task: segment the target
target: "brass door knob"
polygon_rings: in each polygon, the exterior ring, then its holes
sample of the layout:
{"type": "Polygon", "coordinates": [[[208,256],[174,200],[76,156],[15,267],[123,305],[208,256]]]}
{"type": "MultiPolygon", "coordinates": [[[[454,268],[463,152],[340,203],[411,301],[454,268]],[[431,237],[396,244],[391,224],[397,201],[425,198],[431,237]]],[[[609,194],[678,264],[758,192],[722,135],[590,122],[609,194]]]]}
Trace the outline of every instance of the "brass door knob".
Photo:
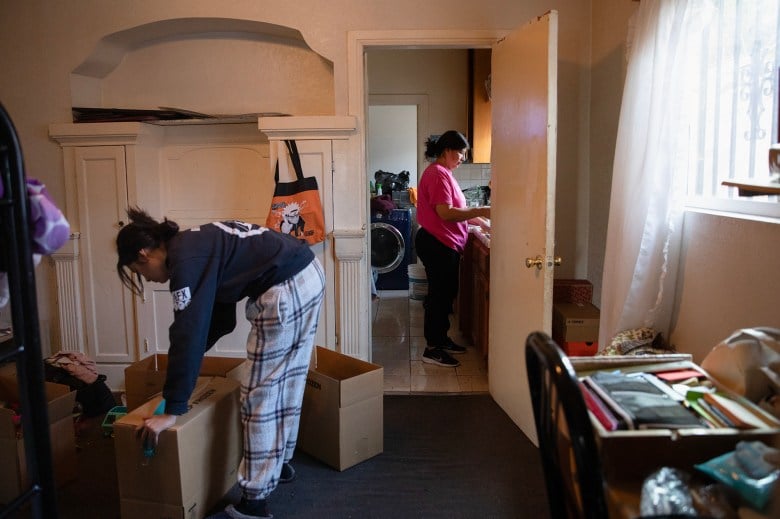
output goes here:
{"type": "Polygon", "coordinates": [[[539,270],[541,270],[543,266],[544,262],[544,258],[540,257],[542,256],[538,256],[535,258],[526,258],[525,263],[527,268],[531,268],[535,266],[539,270]]]}
{"type": "MultiPolygon", "coordinates": [[[[537,257],[533,258],[526,258],[525,263],[527,268],[531,268],[535,266],[539,271],[543,268],[545,261],[542,256],[538,255],[537,257]]],[[[549,267],[556,266],[560,266],[562,263],[562,258],[557,256],[553,258],[553,261],[548,265],[549,267]]]]}

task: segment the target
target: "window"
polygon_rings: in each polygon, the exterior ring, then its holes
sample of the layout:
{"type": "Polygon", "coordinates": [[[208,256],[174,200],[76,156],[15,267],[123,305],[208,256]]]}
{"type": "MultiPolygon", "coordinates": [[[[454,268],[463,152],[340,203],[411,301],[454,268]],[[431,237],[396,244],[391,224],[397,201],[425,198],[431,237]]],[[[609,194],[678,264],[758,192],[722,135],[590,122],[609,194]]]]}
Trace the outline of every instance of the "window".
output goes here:
{"type": "Polygon", "coordinates": [[[767,216],[780,216],[780,196],[774,195],[740,198],[737,188],[722,186],[723,180],[746,181],[753,183],[765,183],[771,180],[769,165],[769,146],[778,142],[779,107],[778,90],[780,63],[778,44],[780,37],[780,4],[775,0],[736,1],[732,0],[711,0],[703,3],[701,10],[682,24],[691,37],[688,48],[693,50],[685,67],[684,92],[686,114],[680,114],[685,120],[680,138],[689,143],[687,156],[679,158],[687,172],[689,205],[767,216]]]}

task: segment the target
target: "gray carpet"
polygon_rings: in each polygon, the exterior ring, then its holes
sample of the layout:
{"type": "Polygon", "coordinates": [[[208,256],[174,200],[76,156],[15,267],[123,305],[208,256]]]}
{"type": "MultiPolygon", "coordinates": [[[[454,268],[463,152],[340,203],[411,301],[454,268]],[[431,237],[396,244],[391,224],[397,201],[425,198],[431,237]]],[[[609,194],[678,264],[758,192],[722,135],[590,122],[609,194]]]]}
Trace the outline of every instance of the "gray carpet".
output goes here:
{"type": "MultiPolygon", "coordinates": [[[[278,487],[268,501],[275,519],[314,518],[476,518],[527,518],[542,519],[549,517],[539,452],[488,395],[458,395],[454,396],[386,396],[384,401],[385,425],[384,453],[340,472],[301,452],[297,452],[293,462],[297,472],[296,480],[278,487]]],[[[99,436],[99,421],[83,424],[79,439],[79,478],[58,491],[61,518],[94,518],[107,519],[119,517],[112,439],[99,436]]],[[[238,500],[239,492],[235,487],[217,508],[238,500]]]]}

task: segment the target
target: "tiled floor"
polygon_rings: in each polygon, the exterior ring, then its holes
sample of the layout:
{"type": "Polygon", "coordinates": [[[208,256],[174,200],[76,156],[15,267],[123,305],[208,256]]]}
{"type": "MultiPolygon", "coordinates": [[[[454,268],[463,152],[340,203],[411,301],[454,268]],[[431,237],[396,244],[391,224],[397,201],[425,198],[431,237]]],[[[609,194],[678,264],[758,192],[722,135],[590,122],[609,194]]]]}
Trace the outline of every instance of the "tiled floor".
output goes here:
{"type": "MultiPolygon", "coordinates": [[[[405,290],[379,291],[379,298],[372,302],[373,333],[372,362],[383,366],[385,375],[384,384],[385,394],[434,393],[483,393],[488,391],[487,365],[486,361],[469,342],[462,338],[456,325],[451,326],[450,336],[454,341],[467,347],[468,351],[464,354],[454,356],[462,364],[456,368],[447,368],[421,362],[421,356],[426,344],[423,335],[423,314],[422,301],[409,299],[409,292],[405,290]]],[[[456,324],[456,318],[452,317],[452,322],[456,324]]]]}

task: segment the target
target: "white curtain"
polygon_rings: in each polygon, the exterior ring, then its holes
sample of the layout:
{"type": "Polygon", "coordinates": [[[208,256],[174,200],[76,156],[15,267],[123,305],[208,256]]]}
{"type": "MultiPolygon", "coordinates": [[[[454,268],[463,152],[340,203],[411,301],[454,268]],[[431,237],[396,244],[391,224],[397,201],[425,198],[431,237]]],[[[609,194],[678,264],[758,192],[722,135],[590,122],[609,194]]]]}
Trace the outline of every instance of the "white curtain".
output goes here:
{"type": "MultiPolygon", "coordinates": [[[[756,133],[733,131],[728,145],[722,145],[723,129],[735,130],[739,118],[750,118],[751,127],[771,119],[771,111],[761,115],[755,106],[776,95],[777,61],[775,51],[778,35],[777,0],[741,2],[730,0],[642,0],[633,20],[633,34],[629,36],[629,56],[616,145],[602,286],[600,344],[605,348],[617,332],[638,327],[651,327],[668,337],[671,323],[685,200],[691,172],[712,168],[712,148],[722,151],[745,149],[740,141],[749,140],[751,153],[761,155],[755,149],[756,133]],[[766,71],[741,65],[739,60],[755,65],[755,41],[760,23],[769,30],[763,37],[771,42],[772,56],[764,59],[769,66],[766,71]],[[713,135],[713,110],[729,114],[733,118],[722,124],[721,135],[713,135]],[[739,110],[739,103],[747,105],[751,110],[739,110]],[[768,75],[771,84],[768,90],[765,79],[768,75]]],[[[746,164],[736,150],[733,155],[716,157],[715,163],[746,164]]],[[[768,144],[770,134],[762,137],[768,144]]]]}

